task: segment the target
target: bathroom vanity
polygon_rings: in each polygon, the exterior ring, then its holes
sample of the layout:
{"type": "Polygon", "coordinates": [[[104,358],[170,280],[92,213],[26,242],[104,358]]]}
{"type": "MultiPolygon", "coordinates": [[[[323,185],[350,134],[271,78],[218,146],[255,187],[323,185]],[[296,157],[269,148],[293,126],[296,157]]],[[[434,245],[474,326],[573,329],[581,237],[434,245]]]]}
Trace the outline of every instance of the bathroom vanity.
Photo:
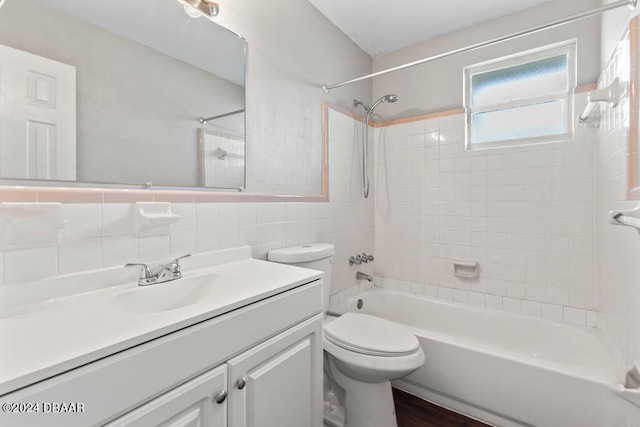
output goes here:
{"type": "MultiPolygon", "coordinates": [[[[83,426],[88,425],[129,426],[316,426],[322,426],[322,278],[319,272],[251,259],[250,247],[196,256],[184,262],[182,279],[146,287],[137,286],[136,281],[26,305],[26,309],[0,319],[0,404],[0,425],[23,426],[83,426]]],[[[82,281],[73,276],[69,281],[82,281]]]]}

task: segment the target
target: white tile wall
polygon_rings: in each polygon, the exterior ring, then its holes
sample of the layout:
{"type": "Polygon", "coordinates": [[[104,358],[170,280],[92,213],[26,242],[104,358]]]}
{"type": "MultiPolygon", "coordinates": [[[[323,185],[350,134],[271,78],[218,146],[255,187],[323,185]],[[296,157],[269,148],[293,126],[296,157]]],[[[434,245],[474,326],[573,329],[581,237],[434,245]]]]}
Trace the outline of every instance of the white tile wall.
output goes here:
{"type": "MultiPolygon", "coordinates": [[[[640,356],[640,237],[636,231],[625,227],[615,226],[608,223],[608,211],[616,209],[632,209],[639,205],[640,201],[626,201],[626,184],[627,180],[626,163],[629,111],[627,98],[617,108],[601,107],[599,112],[602,116],[599,139],[595,147],[595,245],[598,294],[598,329],[618,359],[621,372],[640,356]]],[[[617,76],[627,84],[629,80],[629,59],[628,40],[624,40],[618,45],[600,79],[599,86],[606,86],[617,76]]]]}
{"type": "MultiPolygon", "coordinates": [[[[376,197],[376,252],[378,259],[376,273],[384,278],[397,280],[398,284],[409,283],[409,287],[419,293],[419,284],[427,285],[438,298],[517,313],[586,325],[595,314],[595,296],[593,274],[593,144],[596,134],[595,130],[583,127],[578,128],[576,142],[466,152],[464,145],[464,115],[458,114],[380,128],[376,134],[376,169],[379,173],[376,197]],[[479,279],[460,279],[453,275],[453,259],[480,261],[479,279]]],[[[380,280],[384,285],[395,282],[380,280]]]]}
{"type": "Polygon", "coordinates": [[[374,244],[373,197],[365,201],[360,192],[359,144],[355,138],[360,130],[359,123],[344,115],[330,109],[329,168],[330,203],[172,203],[172,211],[180,216],[180,221],[172,226],[169,236],[133,238],[133,204],[63,204],[63,212],[67,223],[60,246],[6,251],[0,253],[0,284],[26,282],[45,277],[93,269],[123,265],[127,262],[159,260],[167,260],[171,257],[244,245],[252,245],[254,256],[263,259],[270,249],[318,241],[336,244],[337,253],[334,262],[333,286],[334,304],[359,290],[359,283],[354,279],[357,270],[373,274],[372,264],[355,267],[348,266],[348,257],[363,252],[372,253],[374,244]]]}

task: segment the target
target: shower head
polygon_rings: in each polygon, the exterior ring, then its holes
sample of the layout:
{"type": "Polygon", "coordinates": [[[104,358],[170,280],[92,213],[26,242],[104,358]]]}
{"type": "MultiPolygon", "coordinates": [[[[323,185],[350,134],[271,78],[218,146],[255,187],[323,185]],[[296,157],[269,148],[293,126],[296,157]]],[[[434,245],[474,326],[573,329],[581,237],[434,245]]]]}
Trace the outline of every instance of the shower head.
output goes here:
{"type": "Polygon", "coordinates": [[[388,95],[383,96],[384,100],[383,102],[387,102],[392,103],[398,101],[398,96],[394,94],[388,94],[388,95]]]}
{"type": "Polygon", "coordinates": [[[392,103],[398,101],[398,96],[394,94],[389,94],[380,98],[370,107],[358,100],[354,99],[354,107],[362,106],[365,110],[365,118],[371,115],[378,104],[387,102],[392,103]]]}
{"type": "Polygon", "coordinates": [[[387,94],[389,95],[385,95],[377,100],[366,112],[367,115],[371,115],[378,104],[383,103],[388,103],[386,102],[392,103],[398,101],[398,96],[394,94],[387,94]]]}

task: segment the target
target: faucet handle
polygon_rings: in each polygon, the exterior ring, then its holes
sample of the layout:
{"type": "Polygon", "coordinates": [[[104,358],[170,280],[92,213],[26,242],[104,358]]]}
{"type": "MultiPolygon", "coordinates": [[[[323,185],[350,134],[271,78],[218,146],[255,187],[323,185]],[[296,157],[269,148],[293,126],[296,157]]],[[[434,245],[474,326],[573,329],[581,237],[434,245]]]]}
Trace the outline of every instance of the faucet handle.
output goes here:
{"type": "Polygon", "coordinates": [[[146,264],[142,263],[128,263],[123,267],[142,266],[139,279],[150,279],[151,277],[151,272],[149,268],[146,264]]]}
{"type": "Polygon", "coordinates": [[[359,255],[355,256],[357,257],[351,256],[349,259],[349,265],[352,266],[355,264],[357,265],[361,265],[362,261],[361,256],[359,255]]]}
{"type": "Polygon", "coordinates": [[[190,257],[193,255],[189,254],[188,254],[175,258],[171,264],[171,269],[174,274],[181,275],[181,271],[180,260],[184,258],[190,257]]]}
{"type": "Polygon", "coordinates": [[[182,259],[187,258],[192,256],[192,254],[185,254],[187,255],[180,256],[176,258],[175,258],[173,262],[179,265],[179,261],[182,259]]]}
{"type": "Polygon", "coordinates": [[[371,255],[367,255],[364,251],[362,254],[362,260],[365,264],[366,263],[374,261],[374,257],[371,255]]]}

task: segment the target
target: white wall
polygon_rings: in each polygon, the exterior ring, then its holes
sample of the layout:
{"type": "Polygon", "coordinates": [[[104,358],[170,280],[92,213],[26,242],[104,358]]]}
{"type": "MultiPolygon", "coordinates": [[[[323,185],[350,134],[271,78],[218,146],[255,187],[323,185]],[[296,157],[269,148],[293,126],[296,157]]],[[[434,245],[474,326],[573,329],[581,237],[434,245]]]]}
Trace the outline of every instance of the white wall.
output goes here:
{"type": "MultiPolygon", "coordinates": [[[[637,7],[635,11],[624,7],[609,11],[601,15],[601,68],[605,66],[611,57],[612,52],[615,50],[620,38],[625,30],[629,21],[640,12],[637,7]]],[[[601,0],[602,5],[606,5],[615,2],[615,0],[601,0]]]]}
{"type": "MultiPolygon", "coordinates": [[[[612,352],[617,355],[621,372],[640,357],[640,260],[640,236],[632,229],[610,225],[607,217],[610,210],[632,209],[638,206],[638,201],[627,201],[626,192],[627,175],[626,160],[627,152],[629,109],[626,103],[615,109],[604,108],[598,143],[595,148],[595,242],[598,296],[598,304],[599,330],[605,338],[612,352]]],[[[612,56],[618,57],[616,46],[629,21],[637,12],[623,9],[604,15],[602,31],[603,54],[607,62],[612,56]]],[[[628,70],[625,66],[625,61],[616,60],[604,69],[600,84],[605,87],[616,75],[628,80],[628,70]]]]}
{"type": "Polygon", "coordinates": [[[371,82],[365,82],[325,94],[320,88],[323,83],[339,81],[371,72],[371,58],[359,48],[306,1],[276,0],[265,4],[249,0],[239,0],[223,4],[216,21],[247,38],[249,46],[247,120],[247,146],[248,190],[255,191],[288,194],[319,194],[321,187],[321,101],[325,99],[349,109],[355,99],[371,100],[371,82]]]}
{"type": "MultiPolygon", "coordinates": [[[[599,18],[595,17],[507,42],[454,56],[375,78],[373,86],[374,99],[390,92],[397,94],[400,99],[397,103],[381,105],[377,110],[380,118],[406,117],[462,107],[463,101],[463,67],[510,54],[573,38],[578,38],[578,85],[595,82],[600,71],[599,52],[599,18]]],[[[389,54],[374,59],[373,68],[378,71],[512,33],[599,6],[598,0],[556,0],[537,7],[447,35],[389,54]]]]}

